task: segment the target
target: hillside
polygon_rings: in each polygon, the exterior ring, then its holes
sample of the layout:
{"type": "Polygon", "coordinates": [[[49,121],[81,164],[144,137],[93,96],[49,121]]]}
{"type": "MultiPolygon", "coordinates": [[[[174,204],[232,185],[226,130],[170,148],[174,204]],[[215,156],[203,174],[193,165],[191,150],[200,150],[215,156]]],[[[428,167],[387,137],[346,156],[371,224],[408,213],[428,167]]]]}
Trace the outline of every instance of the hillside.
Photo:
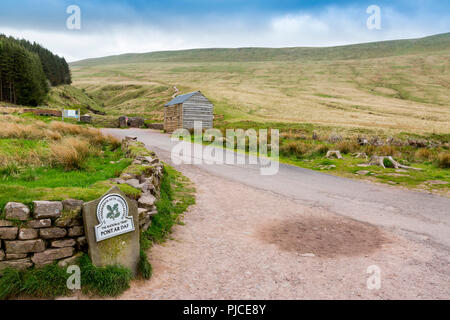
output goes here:
{"type": "Polygon", "coordinates": [[[156,121],[162,119],[163,105],[172,97],[174,85],[182,92],[200,90],[215,103],[215,113],[224,116],[224,120],[229,122],[247,120],[262,122],[307,123],[356,132],[368,131],[430,133],[450,133],[450,33],[416,40],[402,40],[329,48],[247,49],[208,49],[128,55],[81,61],[71,65],[74,85],[88,95],[109,115],[141,115],[156,121]]]}
{"type": "Polygon", "coordinates": [[[270,48],[252,48],[222,49],[217,48],[205,49],[198,49],[174,51],[166,51],[136,54],[133,53],[108,57],[89,59],[72,63],[71,66],[95,66],[113,64],[120,64],[154,62],[246,62],[269,61],[324,60],[337,60],[378,58],[401,55],[425,53],[446,50],[450,50],[450,33],[438,35],[417,39],[386,41],[352,45],[320,48],[314,47],[270,48]]]}

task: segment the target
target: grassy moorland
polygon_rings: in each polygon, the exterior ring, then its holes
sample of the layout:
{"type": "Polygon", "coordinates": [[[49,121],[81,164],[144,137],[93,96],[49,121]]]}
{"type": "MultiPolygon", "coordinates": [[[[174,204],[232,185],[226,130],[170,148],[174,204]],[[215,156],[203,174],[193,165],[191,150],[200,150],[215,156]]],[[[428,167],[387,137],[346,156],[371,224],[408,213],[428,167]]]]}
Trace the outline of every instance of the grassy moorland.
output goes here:
{"type": "MultiPolygon", "coordinates": [[[[16,201],[30,204],[34,200],[61,200],[67,198],[74,198],[88,201],[99,197],[111,187],[108,179],[118,176],[132,161],[125,158],[120,148],[120,142],[110,136],[104,136],[96,129],[58,121],[42,121],[31,115],[24,114],[20,116],[14,115],[0,115],[0,211],[8,201],[16,201]]],[[[121,186],[128,195],[136,197],[138,191],[128,186],[121,186]]]]}
{"type": "Polygon", "coordinates": [[[450,179],[448,173],[450,122],[450,33],[420,39],[392,41],[330,48],[281,48],[205,49],[125,55],[80,61],[71,65],[75,86],[109,115],[140,115],[151,121],[161,121],[163,117],[163,106],[175,92],[174,86],[181,92],[200,90],[215,103],[216,128],[278,128],[281,133],[281,157],[283,161],[308,168],[415,188],[448,192],[450,179]],[[392,169],[359,167],[367,160],[353,158],[352,153],[365,152],[369,157],[373,155],[390,155],[406,164],[422,166],[423,171],[396,172],[392,169]],[[325,159],[326,150],[341,148],[344,160],[325,159]],[[369,146],[356,145],[357,137],[367,138],[369,146]]]}

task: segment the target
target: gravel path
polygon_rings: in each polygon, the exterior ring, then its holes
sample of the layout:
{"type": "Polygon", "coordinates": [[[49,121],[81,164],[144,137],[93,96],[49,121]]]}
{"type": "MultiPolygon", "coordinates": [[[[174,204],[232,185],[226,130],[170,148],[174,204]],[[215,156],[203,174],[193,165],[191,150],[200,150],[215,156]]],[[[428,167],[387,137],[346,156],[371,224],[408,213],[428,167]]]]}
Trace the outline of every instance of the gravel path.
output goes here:
{"type": "Polygon", "coordinates": [[[198,168],[190,166],[178,168],[197,185],[197,204],[188,211],[184,220],[185,226],[176,226],[171,240],[162,245],[155,245],[149,253],[154,272],[151,281],[137,281],[119,299],[364,299],[415,299],[450,298],[449,252],[395,235],[388,230],[333,214],[324,209],[310,207],[290,198],[253,188],[209,174],[198,168]],[[381,269],[381,288],[377,290],[367,290],[367,266],[376,265],[381,269]],[[348,236],[337,237],[340,233],[348,236]],[[302,231],[309,231],[305,236],[302,231]]]}

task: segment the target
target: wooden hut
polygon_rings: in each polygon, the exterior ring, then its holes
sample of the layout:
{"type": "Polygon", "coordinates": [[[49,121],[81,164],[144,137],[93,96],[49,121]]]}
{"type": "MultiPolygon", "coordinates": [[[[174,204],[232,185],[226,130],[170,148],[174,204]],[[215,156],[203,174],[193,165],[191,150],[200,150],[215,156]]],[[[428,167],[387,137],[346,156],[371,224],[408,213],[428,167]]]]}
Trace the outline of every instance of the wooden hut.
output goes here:
{"type": "Polygon", "coordinates": [[[167,132],[172,132],[177,129],[183,128],[186,129],[190,129],[194,128],[194,121],[202,121],[202,128],[213,128],[213,104],[199,91],[190,93],[181,95],[176,97],[164,106],[164,130],[167,132]]]}

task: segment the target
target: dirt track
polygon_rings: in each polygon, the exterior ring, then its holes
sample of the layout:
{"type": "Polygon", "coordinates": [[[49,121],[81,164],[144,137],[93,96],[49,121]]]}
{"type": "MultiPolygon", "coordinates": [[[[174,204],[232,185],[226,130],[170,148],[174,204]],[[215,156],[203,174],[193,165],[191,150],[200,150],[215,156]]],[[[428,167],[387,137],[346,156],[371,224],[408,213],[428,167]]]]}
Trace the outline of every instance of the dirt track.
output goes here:
{"type": "MultiPolygon", "coordinates": [[[[164,244],[154,246],[149,254],[155,272],[151,280],[134,282],[131,289],[124,293],[119,299],[347,299],[395,299],[402,298],[415,299],[450,298],[450,261],[448,249],[445,245],[430,241],[430,237],[390,226],[402,221],[393,214],[391,224],[366,223],[363,219],[356,219],[332,212],[328,207],[316,204],[312,205],[296,198],[246,185],[232,178],[221,177],[196,166],[184,165],[177,167],[197,185],[197,204],[189,209],[184,219],[185,225],[176,227],[171,239],[164,244]],[[367,290],[367,267],[375,265],[381,269],[381,288],[377,290],[367,290]]],[[[167,156],[162,150],[160,154],[163,158],[167,156]]],[[[128,134],[122,130],[121,135],[128,134]]]]}

